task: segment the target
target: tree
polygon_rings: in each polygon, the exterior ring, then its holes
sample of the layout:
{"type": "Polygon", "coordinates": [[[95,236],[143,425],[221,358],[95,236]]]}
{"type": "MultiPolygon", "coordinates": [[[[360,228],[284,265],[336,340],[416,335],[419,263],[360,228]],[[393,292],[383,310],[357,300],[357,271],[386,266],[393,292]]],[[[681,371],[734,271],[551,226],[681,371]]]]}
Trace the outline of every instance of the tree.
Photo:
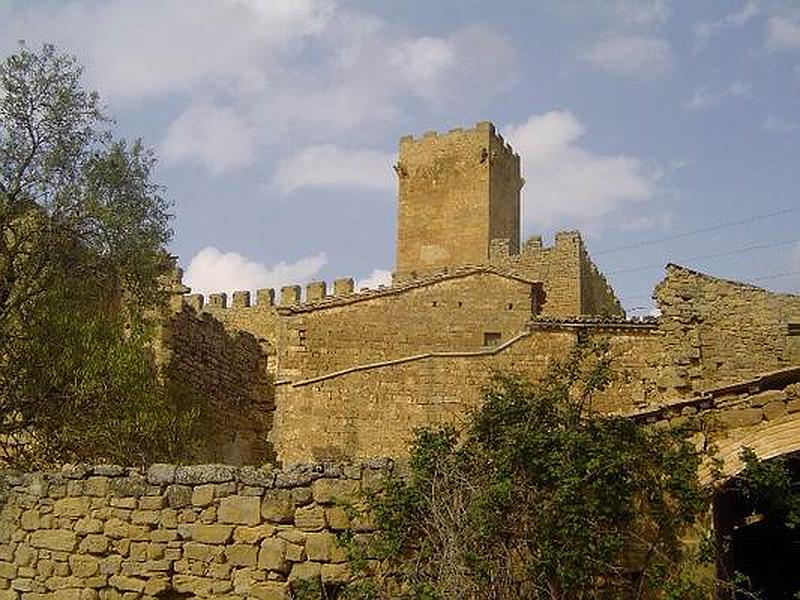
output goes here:
{"type": "Polygon", "coordinates": [[[186,428],[193,419],[197,406],[181,411],[172,393],[159,384],[149,340],[153,317],[158,316],[165,297],[159,281],[169,266],[164,248],[171,236],[169,206],[151,177],[155,156],[138,140],[131,143],[113,136],[111,120],[102,112],[97,95],[82,88],[82,69],[75,59],[47,45],[35,52],[22,45],[0,65],[0,443],[8,461],[26,465],[64,460],[141,460],[157,451],[159,441],[135,442],[138,434],[170,435],[164,427],[186,428]],[[85,434],[90,431],[110,433],[91,442],[85,434]]]}
{"type": "Polygon", "coordinates": [[[365,552],[383,559],[382,597],[437,598],[520,598],[541,599],[622,598],[703,598],[715,583],[687,566],[686,557],[698,548],[685,545],[682,537],[706,515],[710,493],[698,483],[697,469],[704,455],[692,442],[687,428],[649,427],[621,417],[604,416],[590,410],[593,393],[604,388],[610,376],[606,346],[592,348],[583,342],[537,386],[514,377],[498,375],[486,391],[483,404],[472,413],[462,431],[449,427],[420,430],[412,447],[407,476],[389,479],[385,490],[371,501],[381,533],[377,549],[350,548],[354,555],[365,552]]]}

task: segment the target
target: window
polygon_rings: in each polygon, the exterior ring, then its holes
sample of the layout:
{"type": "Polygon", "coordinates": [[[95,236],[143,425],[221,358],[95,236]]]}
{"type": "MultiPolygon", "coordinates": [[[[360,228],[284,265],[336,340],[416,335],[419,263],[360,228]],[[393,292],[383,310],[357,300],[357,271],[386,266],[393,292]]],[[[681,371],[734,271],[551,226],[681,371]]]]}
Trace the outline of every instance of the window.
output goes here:
{"type": "Polygon", "coordinates": [[[513,305],[514,307],[513,303],[509,303],[507,306],[508,310],[513,310],[513,305]]]}
{"type": "Polygon", "coordinates": [[[484,332],[484,347],[494,347],[499,345],[501,340],[501,334],[497,332],[484,332]]]}
{"type": "Polygon", "coordinates": [[[787,327],[789,336],[800,336],[800,322],[796,322],[792,323],[788,323],[787,327]]]}

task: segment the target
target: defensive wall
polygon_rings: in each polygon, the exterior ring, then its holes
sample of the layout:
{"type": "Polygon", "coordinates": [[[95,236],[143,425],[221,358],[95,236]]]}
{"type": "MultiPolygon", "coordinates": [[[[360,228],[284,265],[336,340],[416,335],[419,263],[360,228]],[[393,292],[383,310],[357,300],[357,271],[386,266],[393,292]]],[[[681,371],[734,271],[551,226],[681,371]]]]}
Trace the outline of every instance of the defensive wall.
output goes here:
{"type": "MultiPolygon", "coordinates": [[[[104,600],[179,597],[286,600],[291,585],[298,580],[317,580],[329,585],[345,583],[352,577],[338,533],[352,531],[357,543],[368,542],[376,529],[363,504],[363,493],[379,489],[385,476],[393,471],[392,460],[377,459],[363,462],[320,462],[282,469],[213,465],[179,466],[156,464],[144,470],[108,465],[67,465],[57,472],[0,475],[0,600],[104,600]]],[[[793,367],[706,391],[694,397],[632,412],[627,416],[655,426],[661,423],[679,424],[690,419],[703,422],[707,437],[698,437],[697,443],[714,442],[724,477],[735,475],[742,467],[738,456],[744,447],[752,448],[764,459],[800,450],[800,367],[793,367]]],[[[704,467],[700,475],[710,482],[710,463],[704,467]]]]}
{"type": "MultiPolygon", "coordinates": [[[[718,384],[742,380],[760,373],[800,364],[800,298],[712,277],[671,264],[654,294],[663,314],[658,319],[628,320],[621,317],[554,317],[546,315],[547,293],[542,284],[491,264],[444,271],[378,290],[355,293],[347,280],[341,280],[331,296],[320,282],[309,284],[303,303],[297,286],[284,287],[281,304],[275,305],[269,293],[270,304],[259,309],[244,302],[226,309],[220,302],[211,312],[232,331],[246,323],[245,314],[256,324],[263,311],[278,328],[266,358],[275,381],[275,412],[269,411],[269,438],[280,460],[291,463],[309,460],[403,454],[415,427],[458,420],[480,401],[481,389],[496,371],[512,372],[537,380],[554,361],[563,358],[579,338],[608,338],[614,359],[615,382],[596,402],[598,411],[629,412],[683,398],[718,384]]],[[[187,301],[197,306],[196,296],[187,301]]]]}

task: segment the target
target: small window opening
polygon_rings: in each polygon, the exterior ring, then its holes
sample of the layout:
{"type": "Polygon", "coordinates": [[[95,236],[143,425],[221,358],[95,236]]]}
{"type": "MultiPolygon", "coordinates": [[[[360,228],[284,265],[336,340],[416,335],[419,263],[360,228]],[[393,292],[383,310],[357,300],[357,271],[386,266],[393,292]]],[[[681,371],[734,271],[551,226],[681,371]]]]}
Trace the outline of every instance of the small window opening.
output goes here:
{"type": "Polygon", "coordinates": [[[501,334],[498,332],[484,332],[484,346],[489,347],[494,347],[500,344],[501,338],[501,334]]]}
{"type": "Polygon", "coordinates": [[[438,305],[438,301],[433,301],[432,303],[432,307],[437,307],[438,305]]]}
{"type": "Polygon", "coordinates": [[[513,310],[513,305],[514,307],[513,303],[510,303],[507,305],[508,309],[509,310],[513,310]]]}
{"type": "Polygon", "coordinates": [[[463,302],[459,300],[457,304],[459,308],[463,307],[463,302]]]}
{"type": "Polygon", "coordinates": [[[788,323],[787,327],[789,336],[800,336],[800,322],[795,322],[797,323],[788,323]]]}

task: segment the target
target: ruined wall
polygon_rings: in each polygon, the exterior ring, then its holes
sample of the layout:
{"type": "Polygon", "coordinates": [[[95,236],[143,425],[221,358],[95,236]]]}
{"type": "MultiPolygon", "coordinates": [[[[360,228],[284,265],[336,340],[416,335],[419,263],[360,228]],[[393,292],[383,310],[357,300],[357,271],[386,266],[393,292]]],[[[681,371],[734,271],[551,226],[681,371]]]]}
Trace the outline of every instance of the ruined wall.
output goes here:
{"type": "Polygon", "coordinates": [[[399,181],[396,280],[446,267],[485,263],[488,257],[491,234],[517,241],[519,234],[519,190],[521,186],[519,158],[495,133],[492,124],[484,122],[469,130],[456,129],[441,135],[431,131],[418,140],[408,136],[401,138],[396,169],[399,181]]]}
{"type": "Polygon", "coordinates": [[[267,358],[255,337],[243,332],[229,332],[223,324],[208,313],[198,313],[190,306],[181,304],[179,309],[171,314],[162,325],[161,358],[165,375],[174,382],[184,384],[210,400],[212,412],[207,439],[197,460],[226,462],[236,464],[264,462],[275,457],[266,437],[273,424],[274,402],[271,380],[267,372],[267,358]]]}
{"type": "Polygon", "coordinates": [[[493,240],[490,263],[507,269],[529,279],[543,282],[546,299],[542,311],[543,316],[570,316],[589,315],[622,316],[624,312],[613,291],[591,261],[578,231],[557,232],[553,247],[543,247],[541,237],[535,236],[528,239],[519,254],[515,254],[507,242],[501,239],[493,240]]]}
{"type": "Polygon", "coordinates": [[[300,305],[283,311],[287,336],[278,356],[280,378],[308,378],[355,366],[433,351],[477,350],[486,345],[498,345],[523,330],[536,311],[536,285],[526,281],[504,277],[490,271],[466,270],[440,275],[402,287],[371,295],[363,295],[360,301],[300,305]]]}
{"type": "Polygon", "coordinates": [[[70,600],[187,597],[227,599],[259,598],[266,600],[288,599],[290,582],[299,579],[319,579],[330,585],[350,579],[343,549],[336,543],[336,532],[351,528],[359,538],[373,530],[368,518],[351,521],[340,503],[358,500],[360,489],[374,489],[392,463],[379,460],[363,465],[309,465],[289,471],[215,465],[180,467],[156,464],[145,471],[108,465],[92,467],[66,466],[61,472],[0,476],[0,600],[70,600]]]}
{"type": "Polygon", "coordinates": [[[749,285],[716,278],[670,264],[667,268],[667,276],[656,288],[655,297],[662,314],[662,327],[665,333],[665,350],[670,361],[676,365],[679,392],[686,393],[747,378],[768,371],[800,364],[800,335],[790,335],[790,325],[800,323],[800,297],[786,294],[777,294],[749,285]]]}
{"type": "Polygon", "coordinates": [[[661,336],[654,324],[610,324],[585,328],[582,324],[542,323],[499,347],[476,352],[440,352],[420,355],[320,378],[283,384],[276,386],[276,420],[271,438],[281,459],[288,463],[316,459],[336,459],[379,455],[400,456],[405,454],[415,428],[440,423],[460,423],[469,409],[479,404],[483,387],[495,371],[511,372],[536,381],[553,362],[566,357],[580,335],[609,337],[617,376],[610,389],[597,398],[595,408],[603,411],[623,412],[659,401],[670,392],[666,388],[670,381],[661,368],[661,336]]]}

